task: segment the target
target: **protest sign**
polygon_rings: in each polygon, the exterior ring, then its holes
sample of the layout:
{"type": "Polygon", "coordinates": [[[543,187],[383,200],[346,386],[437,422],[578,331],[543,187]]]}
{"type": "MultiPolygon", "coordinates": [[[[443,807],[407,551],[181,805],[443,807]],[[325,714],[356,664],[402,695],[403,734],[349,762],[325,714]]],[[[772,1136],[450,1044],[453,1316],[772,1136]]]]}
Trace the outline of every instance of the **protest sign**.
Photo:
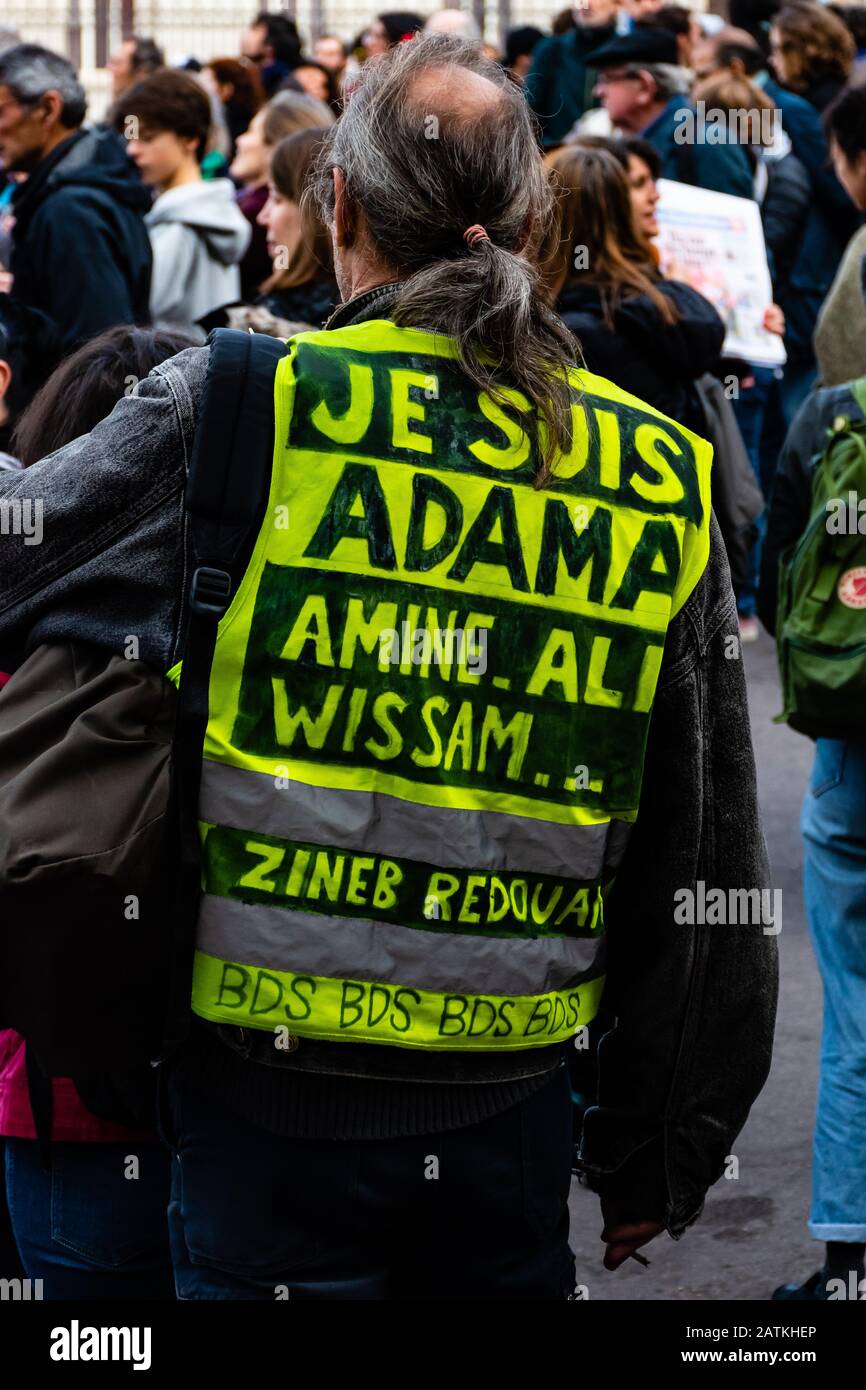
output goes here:
{"type": "Polygon", "coordinates": [[[666,278],[680,280],[692,286],[712,302],[726,325],[725,354],[760,366],[781,366],[786,359],[782,338],[765,330],[761,321],[773,298],[759,208],[753,201],[668,180],[660,180],[658,186],[661,195],[656,214],[660,232],[657,242],[661,269],[666,278]]]}

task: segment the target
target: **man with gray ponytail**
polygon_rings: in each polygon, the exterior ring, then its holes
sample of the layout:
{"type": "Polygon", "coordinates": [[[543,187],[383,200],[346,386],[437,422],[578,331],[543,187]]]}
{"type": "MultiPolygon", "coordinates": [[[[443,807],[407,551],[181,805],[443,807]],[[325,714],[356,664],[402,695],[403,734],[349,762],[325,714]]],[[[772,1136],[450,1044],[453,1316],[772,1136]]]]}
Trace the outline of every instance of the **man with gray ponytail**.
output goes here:
{"type": "MultiPolygon", "coordinates": [[[[532,258],[553,210],[522,92],[466,42],[434,34],[398,46],[371,64],[326,144],[311,191],[330,228],[342,303],[323,330],[297,334],[275,368],[272,479],[256,542],[215,639],[200,807],[203,893],[197,928],[188,1039],[166,1068],[165,1129],[177,1154],[170,1222],[178,1295],[185,1299],[574,1299],[568,1201],[573,1162],[602,1202],[604,1265],[611,1270],[664,1230],[677,1239],[698,1216],[768,1071],[775,1001],[775,936],[748,922],[711,930],[676,907],[701,882],[760,890],[766,877],[741,662],[729,658],[738,628],[726,562],[710,507],[710,446],[682,426],[579,367],[577,346],[542,298],[532,258]],[[612,1025],[601,1039],[599,1101],[588,1109],[576,1157],[567,1059],[586,1044],[603,996],[612,1025]]],[[[41,576],[32,554],[3,562],[2,590],[27,595],[0,614],[0,657],[48,617],[65,637],[81,584],[76,636],[86,638],[93,582],[111,584],[111,602],[98,612],[100,645],[122,651],[126,632],[140,632],[143,660],[174,663],[184,569],[180,495],[209,354],[197,348],[166,364],[92,436],[28,470],[57,526],[85,531],[98,488],[106,552],[70,569],[68,544],[41,576]],[[48,588],[60,565],[65,581],[61,618],[48,588]]]]}
{"type": "Polygon", "coordinates": [[[574,340],[540,294],[532,253],[547,230],[553,211],[553,199],[522,93],[466,42],[439,35],[398,47],[387,64],[374,66],[322,151],[316,197],[333,234],[339,287],[347,308],[338,311],[328,327],[357,321],[358,297],[372,287],[379,317],[382,284],[401,283],[386,293],[395,323],[443,333],[455,342],[461,367],[481,392],[498,379],[523,391],[547,427],[548,451],[566,447],[570,436],[570,393],[566,376],[575,359],[574,340]]]}

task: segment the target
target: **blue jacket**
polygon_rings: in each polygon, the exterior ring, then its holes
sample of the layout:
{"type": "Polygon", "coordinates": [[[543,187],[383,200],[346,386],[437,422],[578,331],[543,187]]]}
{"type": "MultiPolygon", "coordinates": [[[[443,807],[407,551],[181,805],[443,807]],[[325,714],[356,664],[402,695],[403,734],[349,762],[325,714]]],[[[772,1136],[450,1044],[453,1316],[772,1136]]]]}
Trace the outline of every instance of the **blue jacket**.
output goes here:
{"type": "Polygon", "coordinates": [[[780,87],[773,79],[768,78],[760,84],[780,111],[783,129],[791,141],[793,152],[806,167],[811,181],[812,200],[799,252],[785,288],[778,297],[786,319],[785,345],[790,361],[802,364],[814,362],[812,339],[820,308],[831,286],[842,255],[859,222],[858,215],[831,168],[819,110],[809,101],[780,87]]]}
{"type": "Polygon", "coordinates": [[[745,152],[739,145],[724,143],[705,143],[700,140],[689,139],[680,143],[675,136],[683,124],[682,112],[690,111],[697,122],[697,110],[685,96],[673,96],[662,111],[641,133],[656,149],[662,160],[662,176],[668,179],[739,197],[751,198],[753,194],[752,172],[745,152]]]}

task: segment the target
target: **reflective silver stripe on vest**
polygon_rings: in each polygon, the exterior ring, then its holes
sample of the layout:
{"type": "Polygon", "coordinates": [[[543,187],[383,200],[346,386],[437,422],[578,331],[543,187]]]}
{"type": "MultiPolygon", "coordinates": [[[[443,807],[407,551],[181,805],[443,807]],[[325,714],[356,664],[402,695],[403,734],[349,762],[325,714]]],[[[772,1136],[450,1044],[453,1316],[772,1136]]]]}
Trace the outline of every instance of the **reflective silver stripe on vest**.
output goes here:
{"type": "Polygon", "coordinates": [[[547,873],[579,880],[595,880],[620,862],[632,826],[619,820],[600,825],[570,826],[504,813],[423,806],[382,793],[314,787],[294,780],[287,788],[278,790],[271,775],[204,760],[199,808],[201,820],[242,830],[372,854],[409,858],[451,869],[547,873]]]}
{"type": "Polygon", "coordinates": [[[588,938],[517,939],[437,933],[359,919],[303,913],[260,905],[250,905],[206,894],[201,905],[196,945],[199,949],[218,958],[246,965],[342,979],[388,983],[452,993],[477,992],[512,995],[539,994],[568,987],[600,973],[592,964],[602,943],[588,938]]]}

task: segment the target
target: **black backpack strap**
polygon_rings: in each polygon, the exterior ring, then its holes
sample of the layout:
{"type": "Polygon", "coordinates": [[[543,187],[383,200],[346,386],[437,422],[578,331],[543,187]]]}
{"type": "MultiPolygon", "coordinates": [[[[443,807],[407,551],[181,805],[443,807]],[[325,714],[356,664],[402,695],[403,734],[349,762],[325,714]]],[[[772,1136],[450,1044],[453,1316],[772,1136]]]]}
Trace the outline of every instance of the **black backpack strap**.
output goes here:
{"type": "Polygon", "coordinates": [[[176,1050],[186,1033],[189,1020],[189,994],[197,913],[201,889],[198,808],[203,742],[208,720],[208,690],[218,625],[243,574],[264,513],[270,485],[274,440],[274,378],[278,363],[287,350],[286,343],[269,336],[219,328],[211,334],[208,373],[192,451],[185,500],[194,565],[186,599],[186,628],[176,727],[172,755],[175,825],[181,848],[181,882],[178,896],[177,945],[163,1057],[176,1050]]]}
{"type": "Polygon", "coordinates": [[[230,577],[246,542],[258,525],[267,497],[271,474],[274,428],[274,378],[278,362],[286,354],[286,343],[268,336],[231,329],[217,329],[210,335],[210,358],[205,392],[195,436],[186,489],[186,507],[197,564],[190,593],[191,613],[212,614],[212,606],[230,598],[223,579],[208,573],[215,569],[230,577]]]}

